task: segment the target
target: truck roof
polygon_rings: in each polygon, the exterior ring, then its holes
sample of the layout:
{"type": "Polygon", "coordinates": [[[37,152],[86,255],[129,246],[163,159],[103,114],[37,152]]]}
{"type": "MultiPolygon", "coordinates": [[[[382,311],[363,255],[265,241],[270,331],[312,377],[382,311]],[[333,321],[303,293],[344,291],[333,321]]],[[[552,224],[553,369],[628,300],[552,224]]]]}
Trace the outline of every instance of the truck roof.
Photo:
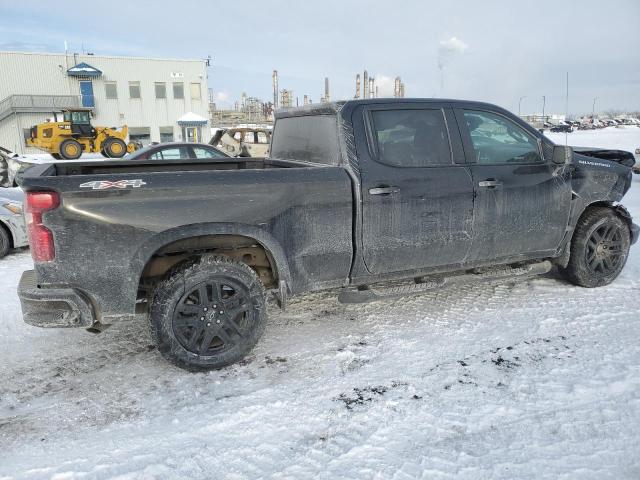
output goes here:
{"type": "Polygon", "coordinates": [[[398,104],[409,103],[450,103],[474,105],[487,105],[495,108],[497,106],[483,102],[456,99],[436,98],[368,98],[366,99],[358,99],[312,104],[303,106],[279,109],[275,113],[275,119],[300,116],[313,115],[328,115],[335,114],[347,107],[354,107],[361,104],[372,105],[398,104]]]}

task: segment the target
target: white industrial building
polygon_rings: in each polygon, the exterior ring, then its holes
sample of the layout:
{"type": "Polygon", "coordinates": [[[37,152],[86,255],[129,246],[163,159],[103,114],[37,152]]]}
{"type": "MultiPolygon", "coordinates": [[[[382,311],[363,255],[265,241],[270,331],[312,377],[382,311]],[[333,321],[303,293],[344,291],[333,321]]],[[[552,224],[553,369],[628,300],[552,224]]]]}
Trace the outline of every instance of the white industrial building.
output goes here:
{"type": "Polygon", "coordinates": [[[210,136],[207,78],[207,60],[162,59],[58,53],[0,52],[0,146],[22,153],[35,151],[25,146],[25,139],[30,127],[53,117],[53,113],[67,107],[92,107],[93,126],[119,127],[128,124],[130,139],[144,143],[171,141],[208,141],[210,136]]]}

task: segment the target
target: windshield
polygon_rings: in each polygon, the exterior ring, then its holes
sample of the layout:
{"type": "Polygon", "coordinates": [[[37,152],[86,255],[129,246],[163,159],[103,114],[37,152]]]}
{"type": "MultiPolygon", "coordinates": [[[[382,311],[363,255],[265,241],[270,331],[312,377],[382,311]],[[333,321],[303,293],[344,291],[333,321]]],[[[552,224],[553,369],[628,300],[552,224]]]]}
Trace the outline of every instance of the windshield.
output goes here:
{"type": "Polygon", "coordinates": [[[73,112],[64,112],[63,118],[65,122],[70,122],[76,124],[90,124],[90,115],[88,111],[75,111],[73,112]]]}

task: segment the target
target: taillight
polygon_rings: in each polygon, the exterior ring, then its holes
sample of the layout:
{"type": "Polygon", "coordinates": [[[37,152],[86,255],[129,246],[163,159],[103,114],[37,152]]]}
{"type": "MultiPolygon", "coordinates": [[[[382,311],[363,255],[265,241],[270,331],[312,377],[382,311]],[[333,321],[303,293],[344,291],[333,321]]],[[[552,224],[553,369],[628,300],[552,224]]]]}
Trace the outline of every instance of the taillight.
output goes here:
{"type": "Polygon", "coordinates": [[[42,216],[43,212],[55,209],[59,206],[59,196],[54,192],[27,192],[26,199],[26,216],[27,228],[31,252],[33,258],[35,262],[48,262],[54,260],[55,256],[55,248],[52,232],[42,224],[42,216]]]}

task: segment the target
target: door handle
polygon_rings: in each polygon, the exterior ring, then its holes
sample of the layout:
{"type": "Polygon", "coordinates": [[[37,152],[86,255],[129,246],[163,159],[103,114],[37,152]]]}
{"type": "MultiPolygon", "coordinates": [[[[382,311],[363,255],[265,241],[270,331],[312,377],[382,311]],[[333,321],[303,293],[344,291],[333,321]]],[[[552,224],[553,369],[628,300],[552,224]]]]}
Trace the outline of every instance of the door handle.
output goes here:
{"type": "Polygon", "coordinates": [[[502,186],[502,182],[498,180],[490,178],[484,181],[479,181],[478,186],[487,188],[492,189],[497,187],[502,186]]]}
{"type": "Polygon", "coordinates": [[[389,186],[387,187],[379,187],[371,188],[368,190],[370,195],[388,195],[399,192],[401,190],[400,189],[396,187],[389,186]]]}

